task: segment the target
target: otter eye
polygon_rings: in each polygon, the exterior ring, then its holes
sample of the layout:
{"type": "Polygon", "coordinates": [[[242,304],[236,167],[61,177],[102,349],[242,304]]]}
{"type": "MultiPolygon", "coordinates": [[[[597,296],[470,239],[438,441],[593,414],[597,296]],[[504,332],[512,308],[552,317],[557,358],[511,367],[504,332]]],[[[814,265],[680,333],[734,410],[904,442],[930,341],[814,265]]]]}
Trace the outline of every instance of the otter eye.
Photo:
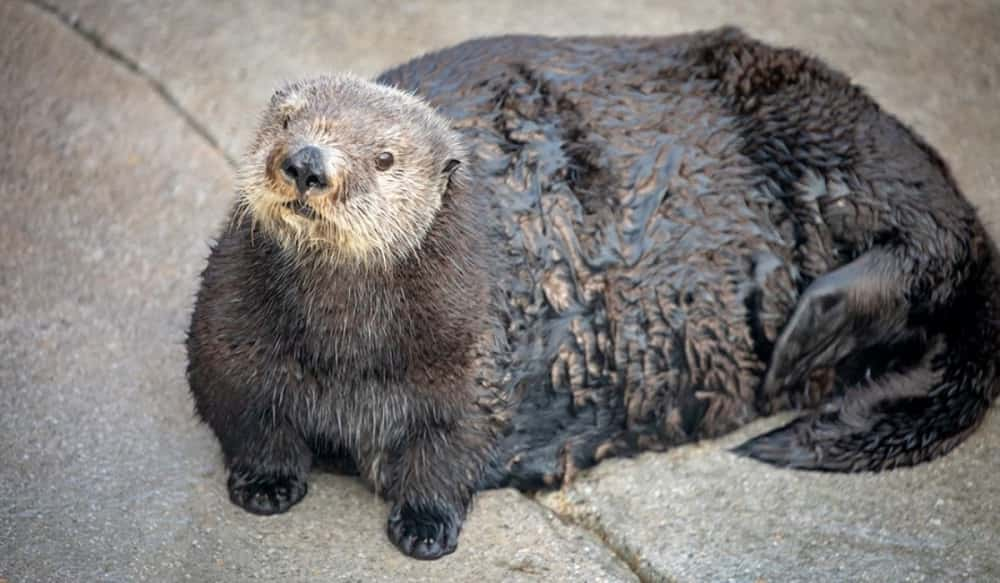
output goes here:
{"type": "Polygon", "coordinates": [[[382,152],[376,156],[375,162],[376,164],[376,168],[380,171],[384,171],[390,168],[394,163],[394,157],[392,153],[388,152],[382,152]]]}

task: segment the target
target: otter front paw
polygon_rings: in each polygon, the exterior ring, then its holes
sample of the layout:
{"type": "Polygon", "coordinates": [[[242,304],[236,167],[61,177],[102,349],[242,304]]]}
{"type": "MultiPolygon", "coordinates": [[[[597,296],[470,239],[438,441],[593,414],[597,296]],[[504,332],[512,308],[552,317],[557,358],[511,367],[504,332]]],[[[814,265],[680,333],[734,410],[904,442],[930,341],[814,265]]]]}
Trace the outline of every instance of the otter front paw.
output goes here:
{"type": "Polygon", "coordinates": [[[457,542],[463,519],[462,512],[442,506],[417,508],[408,503],[396,503],[390,513],[388,521],[388,537],[405,554],[413,558],[427,560],[436,559],[453,552],[457,547],[457,542]]]}
{"type": "Polygon", "coordinates": [[[243,470],[234,469],[230,473],[227,484],[231,501],[235,504],[254,514],[267,515],[282,513],[301,500],[307,492],[307,485],[305,481],[297,476],[292,476],[269,473],[261,474],[243,470]]]}

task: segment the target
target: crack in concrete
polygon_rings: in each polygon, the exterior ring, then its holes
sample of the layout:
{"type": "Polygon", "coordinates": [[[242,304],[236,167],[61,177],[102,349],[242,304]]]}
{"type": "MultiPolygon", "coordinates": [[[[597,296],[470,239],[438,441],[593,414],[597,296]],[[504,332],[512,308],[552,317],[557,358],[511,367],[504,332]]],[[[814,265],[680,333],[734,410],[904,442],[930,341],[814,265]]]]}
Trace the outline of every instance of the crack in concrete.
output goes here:
{"type": "Polygon", "coordinates": [[[149,84],[152,90],[199,136],[207,142],[210,147],[221,155],[232,167],[236,167],[236,161],[229,157],[206,126],[185,109],[178,99],[168,90],[165,84],[155,77],[138,62],[105,41],[96,31],[86,28],[78,17],[73,17],[62,12],[55,6],[41,0],[23,0],[25,4],[48,14],[81,37],[97,51],[114,61],[149,84]]]}
{"type": "Polygon", "coordinates": [[[552,506],[540,502],[536,497],[526,496],[534,502],[547,509],[568,526],[581,529],[590,533],[623,564],[632,572],[641,583],[674,583],[673,579],[659,573],[650,573],[648,568],[642,567],[641,558],[635,552],[612,541],[609,532],[596,520],[574,511],[575,505],[568,501],[561,492],[551,494],[556,503],[552,506]]]}

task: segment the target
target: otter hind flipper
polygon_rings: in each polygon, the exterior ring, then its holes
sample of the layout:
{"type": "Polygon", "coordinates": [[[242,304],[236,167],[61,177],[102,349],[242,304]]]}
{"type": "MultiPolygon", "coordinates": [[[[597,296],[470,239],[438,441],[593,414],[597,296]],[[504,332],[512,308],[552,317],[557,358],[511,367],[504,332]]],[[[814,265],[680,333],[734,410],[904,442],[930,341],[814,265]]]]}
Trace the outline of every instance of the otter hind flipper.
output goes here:
{"type": "Polygon", "coordinates": [[[750,458],[776,466],[803,469],[816,467],[818,455],[816,451],[807,447],[806,440],[800,438],[798,433],[804,429],[808,431],[809,418],[801,417],[783,426],[753,438],[730,450],[734,454],[750,458]]]}
{"type": "Polygon", "coordinates": [[[735,448],[734,453],[774,465],[794,469],[841,472],[877,471],[919,464],[945,454],[961,442],[978,424],[989,408],[989,400],[965,383],[972,379],[946,379],[948,372],[922,367],[908,373],[892,374],[854,389],[838,403],[828,405],[821,411],[801,417],[784,426],[756,437],[735,448]]]}
{"type": "Polygon", "coordinates": [[[852,353],[879,344],[895,344],[913,334],[906,321],[910,306],[906,298],[905,281],[906,264],[889,249],[877,249],[864,254],[857,259],[816,279],[803,293],[790,319],[776,342],[762,389],[765,397],[772,398],[788,388],[801,385],[810,371],[824,367],[836,366],[852,353]]]}
{"type": "MultiPolygon", "coordinates": [[[[734,453],[781,467],[838,472],[875,471],[914,465],[937,458],[961,443],[981,422],[1000,389],[1000,307],[993,296],[997,287],[998,274],[995,250],[991,245],[963,286],[955,291],[953,299],[937,317],[932,317],[924,357],[905,369],[887,372],[877,378],[859,381],[815,412],[803,416],[782,427],[752,439],[734,449],[734,453]]],[[[852,345],[865,342],[864,324],[874,322],[886,325],[886,319],[899,317],[892,309],[862,314],[862,324],[853,316],[837,333],[854,335],[852,345]]],[[[797,358],[803,359],[783,371],[793,371],[790,378],[798,378],[800,371],[809,369],[819,359],[823,365],[833,353],[826,349],[819,351],[802,351],[797,358]]],[[[785,339],[794,334],[806,339],[809,335],[795,329],[795,321],[806,321],[820,336],[822,319],[810,317],[803,320],[793,317],[790,330],[783,332],[785,339]]],[[[796,360],[776,353],[771,367],[796,360]]],[[[817,281],[826,296],[831,294],[825,282],[817,281]]],[[[836,338],[832,342],[812,343],[827,346],[839,342],[836,338]]],[[[768,374],[768,382],[781,375],[768,374]]]]}

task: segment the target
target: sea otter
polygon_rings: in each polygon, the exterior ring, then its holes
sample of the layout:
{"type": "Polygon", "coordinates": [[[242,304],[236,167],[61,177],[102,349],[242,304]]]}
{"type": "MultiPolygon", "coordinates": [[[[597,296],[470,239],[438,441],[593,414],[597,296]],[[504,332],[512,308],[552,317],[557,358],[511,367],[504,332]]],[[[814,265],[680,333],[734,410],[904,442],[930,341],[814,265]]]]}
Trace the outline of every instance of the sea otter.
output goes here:
{"type": "Polygon", "coordinates": [[[257,514],[282,513],[304,496],[310,465],[321,456],[348,462],[391,503],[387,534],[404,553],[427,560],[452,552],[474,493],[487,487],[554,487],[601,459],[716,436],[776,410],[802,409],[798,420],[740,446],[737,453],[787,467],[834,471],[878,470],[927,461],[952,449],[978,425],[998,391],[999,254],[936,151],[841,74],[797,50],[772,47],[729,28],[680,36],[648,38],[508,36],[474,40],[420,57],[368,81],[344,74],[293,82],[275,93],[239,172],[238,202],[207,263],[188,334],[188,376],[197,411],[222,443],[231,501],[257,514]]]}

